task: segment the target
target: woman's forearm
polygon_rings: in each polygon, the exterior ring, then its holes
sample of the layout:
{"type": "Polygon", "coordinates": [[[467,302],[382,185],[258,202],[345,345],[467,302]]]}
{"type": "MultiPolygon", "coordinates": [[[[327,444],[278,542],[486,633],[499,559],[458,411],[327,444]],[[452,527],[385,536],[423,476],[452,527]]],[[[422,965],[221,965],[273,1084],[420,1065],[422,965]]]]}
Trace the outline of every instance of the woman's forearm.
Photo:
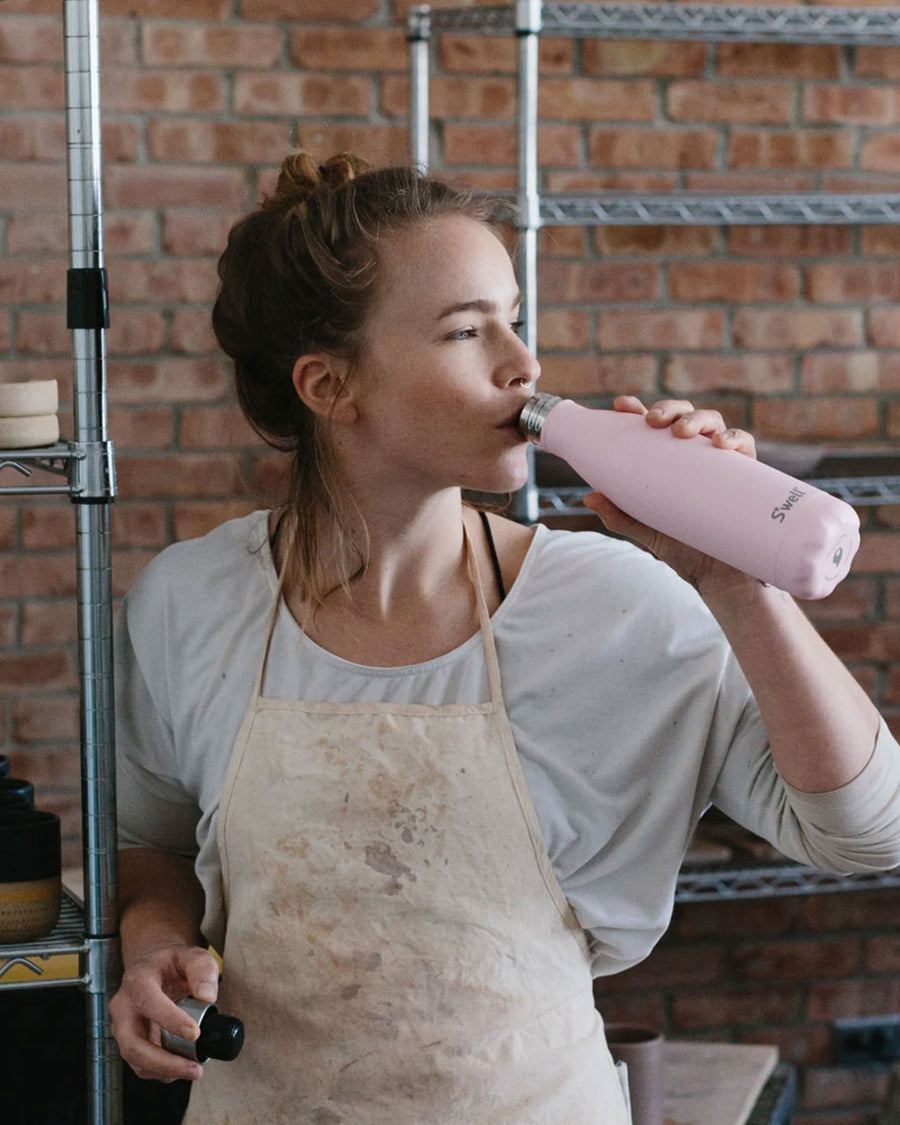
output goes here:
{"type": "Polygon", "coordinates": [[[784,592],[736,574],[734,580],[698,589],[722,628],[755,695],[776,767],[786,782],[803,791],[819,792],[837,789],[858,775],[871,757],[880,721],[876,709],[859,684],[820,637],[795,601],[784,592]]]}
{"type": "Polygon", "coordinates": [[[190,862],[180,857],[144,848],[132,848],[119,851],[119,897],[121,913],[121,933],[123,961],[126,967],[152,950],[168,945],[203,945],[200,929],[204,903],[202,889],[190,862]]]}

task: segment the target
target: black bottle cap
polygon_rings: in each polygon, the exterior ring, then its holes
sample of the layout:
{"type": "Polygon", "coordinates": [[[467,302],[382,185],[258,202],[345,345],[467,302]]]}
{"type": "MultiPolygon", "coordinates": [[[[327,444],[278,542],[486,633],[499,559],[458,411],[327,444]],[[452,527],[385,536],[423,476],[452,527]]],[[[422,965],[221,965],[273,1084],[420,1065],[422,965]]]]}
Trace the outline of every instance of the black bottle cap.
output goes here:
{"type": "Polygon", "coordinates": [[[34,788],[32,783],[24,779],[12,778],[8,776],[0,776],[0,817],[10,808],[17,808],[34,809],[34,788]]]}
{"type": "Polygon", "coordinates": [[[241,1051],[244,1040],[244,1026],[241,1020],[234,1017],[219,1014],[215,1007],[211,1007],[203,1019],[201,1025],[201,1033],[196,1043],[197,1060],[202,1063],[211,1058],[226,1061],[234,1060],[241,1051]]]}

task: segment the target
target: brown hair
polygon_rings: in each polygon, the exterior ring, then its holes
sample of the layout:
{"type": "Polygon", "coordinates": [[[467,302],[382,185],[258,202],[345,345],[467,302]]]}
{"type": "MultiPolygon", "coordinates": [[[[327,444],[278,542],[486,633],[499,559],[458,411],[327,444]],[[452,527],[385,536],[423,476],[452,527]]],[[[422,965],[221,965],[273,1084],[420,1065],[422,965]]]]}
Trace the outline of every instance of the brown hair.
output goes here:
{"type": "Polygon", "coordinates": [[[212,313],[213,328],[223,350],[233,359],[238,400],[250,424],[267,443],[294,456],[285,505],[293,544],[290,580],[315,607],[327,594],[319,563],[323,553],[318,538],[324,526],[332,527],[334,558],[345,560],[341,586],[365,567],[366,545],[353,535],[353,499],[338,479],[328,440],[328,423],[309,410],[296,394],[291,377],[296,359],[309,352],[324,351],[355,363],[362,350],[364,328],[378,282],[378,242],[384,235],[437,216],[460,213],[500,231],[511,215],[510,205],[500,198],[480,197],[403,166],[371,170],[363,159],[340,153],[319,167],[307,153],[301,152],[284,159],[274,194],[233,226],[218,266],[220,288],[212,313]],[[355,555],[359,564],[352,574],[347,559],[355,555]]]}

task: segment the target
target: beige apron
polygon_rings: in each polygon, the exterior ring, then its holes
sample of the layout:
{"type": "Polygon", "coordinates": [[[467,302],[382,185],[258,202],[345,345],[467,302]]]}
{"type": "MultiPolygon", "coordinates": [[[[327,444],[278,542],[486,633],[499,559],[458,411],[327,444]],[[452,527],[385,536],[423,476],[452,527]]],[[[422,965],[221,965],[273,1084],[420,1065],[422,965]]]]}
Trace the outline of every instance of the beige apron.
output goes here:
{"type": "Polygon", "coordinates": [[[227,914],[220,1009],[245,1020],[246,1047],[232,1063],[211,1062],[193,1092],[184,1125],[625,1125],[625,1101],[593,1002],[586,939],[553,873],[523,776],[502,699],[498,662],[486,606],[467,537],[467,547],[490,683],[491,702],[471,705],[337,704],[261,697],[261,688],[280,592],[269,622],[260,670],[228,770],[219,812],[218,834],[227,914]]]}

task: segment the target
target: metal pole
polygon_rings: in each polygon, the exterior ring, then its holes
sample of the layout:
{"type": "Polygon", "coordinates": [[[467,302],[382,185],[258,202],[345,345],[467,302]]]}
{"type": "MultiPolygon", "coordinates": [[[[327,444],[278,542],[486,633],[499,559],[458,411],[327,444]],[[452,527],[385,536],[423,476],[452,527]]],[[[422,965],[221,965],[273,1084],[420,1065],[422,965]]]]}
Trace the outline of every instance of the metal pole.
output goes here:
{"type": "Polygon", "coordinates": [[[107,436],[105,331],[108,326],[108,298],[103,260],[100,116],[99,109],[99,13],[97,0],[63,0],[69,235],[67,321],[73,340],[73,442],[77,456],[72,493],[76,525],[78,644],[80,659],[82,798],[84,846],[85,925],[88,950],[87,1016],[88,1024],[88,1108],[91,1125],[121,1125],[121,1064],[109,1030],[108,1001],[119,979],[113,690],[112,685],[112,614],[109,506],[115,493],[112,447],[107,436]]]}
{"type": "Polygon", "coordinates": [[[407,38],[410,45],[410,148],[412,164],[425,173],[429,166],[429,46],[431,31],[430,6],[412,7],[409,13],[407,38]]]}
{"type": "MultiPolygon", "coordinates": [[[[537,237],[540,224],[540,203],[538,185],[538,86],[539,64],[538,45],[541,26],[541,0],[518,0],[516,7],[516,28],[518,51],[518,104],[517,109],[518,147],[518,203],[520,214],[519,257],[519,281],[522,298],[522,316],[524,320],[524,341],[534,354],[537,349],[537,237]]],[[[538,488],[535,481],[533,448],[529,447],[529,479],[514,499],[513,509],[517,517],[528,523],[536,523],[539,516],[538,488]]]]}

